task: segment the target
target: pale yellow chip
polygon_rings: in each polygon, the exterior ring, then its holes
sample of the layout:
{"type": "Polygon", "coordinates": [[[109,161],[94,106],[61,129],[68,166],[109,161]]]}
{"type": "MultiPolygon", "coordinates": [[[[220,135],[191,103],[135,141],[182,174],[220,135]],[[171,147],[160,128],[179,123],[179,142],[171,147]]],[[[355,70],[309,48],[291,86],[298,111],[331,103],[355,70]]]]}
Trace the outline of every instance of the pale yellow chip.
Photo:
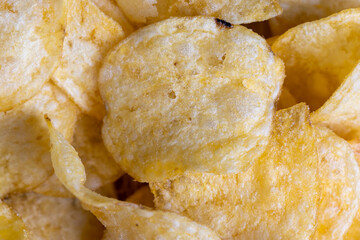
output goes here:
{"type": "Polygon", "coordinates": [[[100,72],[99,82],[100,90],[107,108],[102,134],[106,146],[123,169],[138,181],[153,181],[177,175],[185,171],[194,171],[218,173],[235,173],[248,169],[264,150],[269,138],[274,110],[274,103],[277,98],[284,76],[283,62],[273,54],[263,38],[242,26],[234,26],[213,18],[201,17],[173,18],[143,28],[126,38],[108,55],[100,72]]]}
{"type": "Polygon", "coordinates": [[[279,4],[278,0],[190,0],[186,1],[180,0],[116,0],[118,4],[123,10],[126,15],[132,22],[137,23],[149,24],[161,20],[166,19],[172,16],[192,16],[203,15],[216,17],[235,24],[249,23],[258,21],[262,21],[271,18],[280,14],[282,10],[279,4]]]}
{"type": "Polygon", "coordinates": [[[137,190],[136,192],[126,199],[127,202],[131,202],[136,204],[140,204],[145,206],[153,208],[154,206],[154,196],[151,191],[149,187],[150,186],[144,186],[137,190]]]}
{"type": "Polygon", "coordinates": [[[351,146],[347,142],[325,127],[316,127],[319,144],[318,148],[321,161],[319,170],[321,182],[321,191],[320,204],[318,214],[317,228],[313,239],[336,240],[341,239],[349,228],[359,208],[360,192],[360,171],[351,146]]]}
{"type": "Polygon", "coordinates": [[[283,13],[269,20],[272,31],[274,35],[281,34],[287,30],[298,25],[302,23],[311,21],[319,19],[340,11],[346,9],[351,8],[360,7],[360,0],[279,0],[280,4],[283,9],[283,13]]]}
{"type": "Polygon", "coordinates": [[[66,35],[64,40],[60,64],[53,76],[55,83],[66,92],[83,111],[100,119],[104,116],[105,110],[99,93],[97,81],[99,69],[104,56],[111,47],[124,37],[124,33],[120,25],[114,20],[106,15],[93,3],[89,0],[67,0],[67,24],[65,29],[66,35]]]}
{"type": "Polygon", "coordinates": [[[31,239],[32,235],[30,234],[28,229],[25,226],[24,222],[4,203],[0,200],[0,239],[3,240],[27,240],[31,239]]]}
{"type": "Polygon", "coordinates": [[[44,195],[53,197],[57,197],[70,198],[74,196],[63,186],[63,185],[56,176],[53,172],[47,179],[35,188],[32,189],[33,192],[44,195]]]}
{"type": "Polygon", "coordinates": [[[43,240],[64,240],[86,240],[90,239],[95,240],[100,240],[102,237],[104,228],[94,215],[82,208],[79,201],[73,198],[58,198],[45,196],[34,193],[15,194],[3,201],[11,207],[16,214],[22,219],[26,227],[32,234],[32,239],[43,240]]]}
{"type": "Polygon", "coordinates": [[[67,97],[61,90],[51,83],[47,83],[43,87],[40,93],[25,103],[7,112],[0,112],[0,198],[11,191],[21,191],[35,187],[45,181],[53,172],[50,157],[50,149],[49,136],[46,124],[42,115],[47,114],[52,117],[54,126],[63,133],[66,138],[70,140],[72,137],[78,109],[67,97]]]}
{"type": "Polygon", "coordinates": [[[267,149],[259,160],[246,173],[223,175],[217,175],[196,173],[184,175],[174,179],[150,184],[155,197],[155,204],[157,208],[173,211],[186,216],[215,230],[222,239],[309,239],[315,230],[320,188],[318,172],[318,166],[317,141],[315,131],[310,123],[308,107],[304,104],[300,104],[288,109],[281,110],[276,113],[275,122],[271,140],[267,149]]]}
{"type": "Polygon", "coordinates": [[[85,169],[75,150],[63,136],[53,128],[49,120],[50,137],[52,146],[51,155],[55,172],[60,180],[82,203],[87,208],[103,223],[107,230],[107,232],[103,239],[176,239],[219,239],[213,231],[185,217],[172,213],[154,210],[142,206],[105,197],[93,192],[84,186],[86,179],[85,169]]]}
{"type": "Polygon", "coordinates": [[[63,5],[61,0],[45,0],[41,1],[33,0],[22,1],[12,0],[1,0],[0,3],[0,91],[0,111],[4,111],[9,110],[15,106],[26,101],[38,93],[43,85],[49,78],[57,63],[61,52],[62,41],[64,33],[62,28],[63,14],[63,5]]]}

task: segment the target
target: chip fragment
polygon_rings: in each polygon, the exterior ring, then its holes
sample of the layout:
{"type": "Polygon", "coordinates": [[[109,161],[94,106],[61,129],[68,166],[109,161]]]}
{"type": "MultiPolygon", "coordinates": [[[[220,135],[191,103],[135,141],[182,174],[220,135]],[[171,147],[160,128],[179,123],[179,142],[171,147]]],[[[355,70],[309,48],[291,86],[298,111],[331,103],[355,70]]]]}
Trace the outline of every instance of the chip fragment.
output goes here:
{"type": "Polygon", "coordinates": [[[126,0],[116,0],[118,4],[123,10],[126,15],[132,22],[137,23],[147,24],[166,19],[173,16],[192,16],[203,15],[216,17],[235,24],[249,23],[253,22],[262,21],[271,18],[280,14],[282,10],[277,0],[197,0],[191,0],[187,1],[179,0],[134,0],[130,1],[126,0]]]}
{"type": "Polygon", "coordinates": [[[87,208],[104,224],[107,232],[103,239],[176,239],[219,239],[214,232],[206,227],[194,222],[187,218],[168,212],[154,210],[131,203],[119,201],[115,199],[105,197],[93,192],[84,186],[86,178],[84,167],[74,148],[66,141],[62,135],[53,128],[49,119],[48,121],[52,146],[51,153],[54,168],[56,174],[60,180],[82,203],[87,208]]]}
{"type": "Polygon", "coordinates": [[[44,240],[52,239],[81,240],[86,240],[90,239],[99,240],[102,238],[104,228],[94,215],[82,208],[79,201],[73,198],[61,198],[51,197],[29,192],[12,195],[4,201],[23,221],[27,229],[31,232],[33,239],[44,240]]]}
{"type": "Polygon", "coordinates": [[[315,230],[318,205],[320,194],[318,168],[317,142],[315,131],[310,123],[308,107],[304,104],[300,104],[288,109],[281,110],[276,113],[274,127],[268,148],[256,163],[245,173],[222,175],[217,175],[196,173],[183,175],[174,179],[149,184],[155,196],[155,206],[160,209],[172,211],[186,216],[215,230],[221,239],[310,239],[315,230]]]}
{"type": "Polygon", "coordinates": [[[107,112],[102,131],[105,145],[123,169],[138,181],[153,181],[177,175],[185,171],[196,171],[218,173],[233,173],[246,170],[263,152],[268,141],[274,109],[274,102],[278,95],[284,77],[282,61],[273,54],[263,38],[242,26],[234,26],[217,19],[205,17],[172,18],[143,28],[126,38],[108,55],[100,72],[99,85],[102,96],[107,107],[107,112]]]}
{"type": "Polygon", "coordinates": [[[330,15],[345,9],[352,8],[360,7],[360,0],[295,0],[279,0],[280,4],[283,9],[282,14],[275,17],[269,20],[272,31],[274,35],[281,34],[289,29],[305,22],[313,21],[330,15]]]}
{"type": "Polygon", "coordinates": [[[43,85],[50,77],[59,59],[63,37],[63,5],[61,0],[46,0],[42,1],[32,0],[23,1],[9,0],[1,0],[0,5],[0,87],[0,111],[7,111],[31,98],[38,93],[43,85]]]}
{"type": "Polygon", "coordinates": [[[89,0],[68,0],[66,5],[67,7],[67,24],[65,29],[66,35],[64,40],[60,64],[53,76],[55,83],[66,92],[83,111],[100,119],[104,116],[105,110],[99,93],[97,81],[99,69],[104,56],[110,48],[124,37],[124,33],[120,25],[110,17],[106,15],[93,3],[89,0]]]}
{"type": "Polygon", "coordinates": [[[0,112],[0,181],[1,185],[0,190],[0,198],[13,191],[20,191],[32,189],[46,180],[53,172],[50,157],[50,153],[49,136],[46,124],[43,118],[44,113],[52,117],[54,126],[69,140],[72,138],[74,127],[76,120],[78,108],[71,102],[61,90],[51,83],[46,83],[42,88],[41,92],[25,103],[6,112],[0,112]]]}
{"type": "Polygon", "coordinates": [[[0,200],[0,239],[3,240],[24,240],[33,239],[29,237],[31,236],[26,228],[22,220],[4,203],[0,200]]]}

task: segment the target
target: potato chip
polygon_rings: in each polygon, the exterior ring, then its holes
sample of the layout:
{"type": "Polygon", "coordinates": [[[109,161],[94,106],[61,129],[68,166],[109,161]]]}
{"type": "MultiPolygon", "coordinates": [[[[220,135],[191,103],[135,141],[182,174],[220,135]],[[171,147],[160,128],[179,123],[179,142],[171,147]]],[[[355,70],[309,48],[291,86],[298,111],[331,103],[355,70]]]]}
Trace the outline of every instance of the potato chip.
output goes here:
{"type": "Polygon", "coordinates": [[[48,122],[52,147],[51,154],[54,168],[56,174],[62,183],[103,223],[107,230],[106,236],[102,239],[176,239],[219,239],[214,232],[206,227],[194,222],[187,218],[168,212],[152,210],[142,206],[105,197],[93,192],[84,186],[86,179],[85,169],[75,150],[55,128],[51,124],[49,119],[48,122]]]}
{"type": "Polygon", "coordinates": [[[26,228],[22,220],[17,216],[15,214],[7,205],[0,200],[0,239],[3,240],[24,240],[33,239],[29,237],[31,236],[26,228]]]}
{"type": "Polygon", "coordinates": [[[155,196],[155,204],[157,208],[173,211],[186,216],[215,230],[221,239],[309,239],[315,230],[318,202],[320,194],[318,168],[317,142],[315,131],[310,123],[308,107],[304,104],[300,104],[288,109],[281,110],[276,113],[275,122],[272,136],[267,149],[258,161],[245,173],[222,175],[217,175],[197,173],[187,174],[171,180],[149,184],[155,196]]]}
{"type": "Polygon", "coordinates": [[[313,239],[336,240],[341,239],[349,228],[359,208],[360,192],[360,171],[351,147],[348,143],[326,128],[322,127],[316,127],[317,134],[320,140],[318,148],[321,160],[320,167],[321,191],[320,204],[318,212],[318,218],[317,229],[313,239]]]}
{"type": "Polygon", "coordinates": [[[197,0],[191,0],[187,1],[179,0],[134,0],[130,1],[126,0],[116,0],[118,4],[123,10],[127,17],[134,23],[145,23],[147,24],[166,19],[172,16],[192,16],[203,15],[216,17],[237,24],[248,23],[265,20],[278,15],[282,12],[282,10],[277,0],[197,0]]]}
{"type": "Polygon", "coordinates": [[[150,186],[144,186],[136,191],[135,193],[125,200],[128,202],[139,204],[149,207],[153,208],[154,206],[154,196],[151,191],[149,187],[150,186]]]}
{"type": "Polygon", "coordinates": [[[41,240],[56,239],[76,240],[101,239],[102,237],[104,228],[94,215],[87,211],[83,210],[78,200],[71,198],[58,198],[45,196],[33,193],[15,194],[4,201],[9,205],[13,210],[23,221],[26,227],[32,234],[33,239],[41,240]]]}
{"type": "Polygon", "coordinates": [[[32,189],[33,192],[44,195],[48,196],[57,197],[70,198],[74,196],[63,186],[63,185],[56,176],[54,172],[50,177],[49,177],[43,182],[35,188],[32,189]]]}
{"type": "Polygon", "coordinates": [[[105,112],[105,110],[99,92],[97,83],[98,73],[101,63],[106,52],[124,36],[124,32],[118,23],[103,13],[89,0],[67,0],[67,18],[66,35],[64,40],[62,56],[60,64],[53,76],[55,83],[67,93],[83,111],[96,117],[101,120],[105,112]]]}
{"type": "Polygon", "coordinates": [[[38,93],[46,80],[48,80],[58,61],[61,50],[63,35],[62,23],[63,21],[63,5],[61,0],[45,0],[41,1],[33,0],[22,1],[10,0],[2,0],[0,3],[0,84],[0,111],[4,111],[9,110],[15,106],[26,101],[38,93]]]}
{"type": "Polygon", "coordinates": [[[287,30],[298,25],[302,23],[311,21],[319,19],[340,11],[346,9],[351,8],[360,7],[360,0],[295,0],[279,0],[280,4],[283,9],[283,13],[275,18],[270,19],[270,24],[273,34],[281,34],[287,30]]]}
{"type": "Polygon", "coordinates": [[[125,35],[128,35],[135,30],[134,26],[130,23],[116,3],[115,0],[91,0],[99,9],[112,18],[120,24],[124,31],[125,35]]]}
{"type": "Polygon", "coordinates": [[[78,109],[56,86],[50,83],[46,83],[39,94],[23,104],[7,112],[0,112],[0,185],[0,198],[6,194],[15,191],[20,191],[33,188],[45,181],[53,172],[50,157],[50,153],[49,136],[46,124],[43,118],[44,113],[52,117],[54,126],[62,132],[67,139],[71,139],[72,137],[78,109]]]}
{"type": "Polygon", "coordinates": [[[283,109],[288,108],[297,104],[297,100],[294,97],[285,86],[284,88],[283,86],[280,97],[277,103],[277,109],[283,109]]]}
{"type": "Polygon", "coordinates": [[[107,115],[104,120],[103,135],[105,145],[123,169],[138,181],[153,181],[177,175],[185,171],[194,171],[218,173],[234,173],[248,169],[264,150],[269,138],[274,108],[274,102],[278,95],[284,76],[282,61],[273,54],[263,38],[242,26],[234,26],[221,20],[205,17],[172,18],[143,28],[126,38],[108,55],[100,72],[99,83],[100,90],[107,107],[107,115]]]}

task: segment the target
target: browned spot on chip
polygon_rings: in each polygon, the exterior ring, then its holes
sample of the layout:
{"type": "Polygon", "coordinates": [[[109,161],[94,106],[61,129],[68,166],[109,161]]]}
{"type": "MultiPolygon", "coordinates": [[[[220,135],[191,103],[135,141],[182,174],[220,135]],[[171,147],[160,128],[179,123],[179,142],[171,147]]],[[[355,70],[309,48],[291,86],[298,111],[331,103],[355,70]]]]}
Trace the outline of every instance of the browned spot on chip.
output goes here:
{"type": "Polygon", "coordinates": [[[215,21],[218,27],[229,29],[233,28],[233,25],[230,23],[221,19],[217,18],[215,18],[215,21]]]}

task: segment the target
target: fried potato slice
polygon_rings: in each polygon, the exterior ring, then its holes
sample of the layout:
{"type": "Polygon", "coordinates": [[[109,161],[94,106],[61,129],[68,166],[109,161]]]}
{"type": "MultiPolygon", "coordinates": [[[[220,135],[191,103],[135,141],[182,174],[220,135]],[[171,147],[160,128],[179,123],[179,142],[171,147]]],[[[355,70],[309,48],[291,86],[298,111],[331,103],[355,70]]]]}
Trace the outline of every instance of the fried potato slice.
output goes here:
{"type": "Polygon", "coordinates": [[[50,77],[59,59],[64,34],[62,29],[63,19],[63,5],[61,0],[46,0],[42,1],[32,0],[25,1],[7,0],[1,0],[0,5],[0,87],[0,111],[7,111],[29,99],[40,92],[42,86],[50,77]]]}
{"type": "Polygon", "coordinates": [[[71,102],[61,90],[51,83],[46,83],[42,88],[41,92],[25,103],[9,111],[0,113],[0,181],[1,185],[0,190],[0,198],[6,194],[15,191],[20,191],[33,188],[45,181],[53,172],[50,157],[50,153],[49,136],[46,124],[43,118],[44,113],[52,117],[54,126],[69,140],[72,138],[74,127],[76,121],[78,108],[71,102]]]}
{"type": "Polygon", "coordinates": [[[5,200],[4,202],[11,207],[16,214],[22,219],[26,227],[32,234],[33,239],[42,240],[46,240],[50,239],[54,240],[58,239],[75,240],[101,239],[103,234],[104,229],[100,222],[89,211],[85,211],[81,206],[79,200],[72,198],[59,198],[51,197],[29,192],[30,193],[25,193],[13,195],[5,200]]]}
{"type": "Polygon", "coordinates": [[[172,213],[154,210],[131,203],[119,201],[115,199],[105,197],[93,192],[84,186],[86,180],[86,176],[84,167],[74,148],[65,139],[48,121],[52,146],[51,153],[54,168],[56,174],[60,180],[82,203],[87,208],[103,223],[107,230],[107,235],[102,239],[176,239],[219,239],[213,231],[185,217],[172,213]]]}
{"type": "Polygon", "coordinates": [[[104,56],[111,47],[124,37],[124,33],[120,25],[111,18],[106,15],[93,3],[89,0],[67,0],[67,18],[66,35],[64,40],[60,65],[54,74],[53,79],[57,85],[65,91],[84,112],[101,119],[105,113],[104,107],[99,93],[97,81],[99,69],[104,56]]]}
{"type": "Polygon", "coordinates": [[[317,135],[319,139],[319,143],[318,148],[321,161],[320,166],[321,191],[320,204],[318,214],[317,229],[313,239],[335,240],[342,239],[344,235],[350,227],[355,216],[359,208],[360,194],[360,171],[352,149],[348,142],[347,142],[325,127],[316,127],[317,135]]]}
{"type": "Polygon", "coordinates": [[[26,229],[25,225],[21,219],[4,203],[0,200],[0,239],[3,240],[25,240],[32,239],[28,229],[26,229]]]}
{"type": "Polygon", "coordinates": [[[360,7],[360,0],[295,0],[279,0],[280,4],[283,9],[282,14],[275,17],[269,20],[272,32],[274,35],[281,34],[287,30],[298,25],[302,23],[316,20],[330,15],[345,9],[352,8],[360,7]]]}
{"type": "Polygon", "coordinates": [[[308,107],[304,104],[300,104],[288,109],[281,110],[276,113],[275,122],[268,148],[256,163],[245,173],[222,175],[203,174],[199,173],[186,174],[175,179],[149,184],[155,196],[155,206],[160,209],[172,211],[186,216],[215,230],[221,239],[309,239],[314,232],[316,225],[316,220],[320,190],[318,167],[319,159],[316,146],[317,141],[315,131],[310,123],[308,107]]]}
{"type": "Polygon", "coordinates": [[[133,22],[147,24],[166,19],[172,16],[192,16],[203,15],[216,17],[235,24],[249,23],[258,21],[262,21],[271,18],[280,14],[282,10],[277,0],[192,0],[188,1],[178,0],[134,0],[130,1],[126,0],[116,0],[118,4],[123,10],[127,17],[133,22]]]}
{"type": "Polygon", "coordinates": [[[283,86],[280,97],[277,103],[277,109],[283,109],[288,108],[297,104],[298,103],[296,99],[294,97],[285,86],[284,88],[283,86]]]}
{"type": "Polygon", "coordinates": [[[129,35],[131,33],[135,30],[135,27],[131,24],[122,11],[117,5],[117,4],[115,0],[91,0],[99,9],[119,23],[124,31],[125,35],[129,35]]]}
{"type": "Polygon", "coordinates": [[[135,203],[136,204],[140,204],[149,207],[153,208],[154,206],[154,196],[151,191],[149,187],[150,186],[144,186],[136,191],[136,192],[126,199],[127,202],[135,203]]]}
{"type": "MultiPolygon", "coordinates": [[[[339,87],[349,90],[348,86],[340,87],[344,81],[351,81],[348,76],[356,67],[360,58],[360,26],[360,9],[349,9],[320,20],[303,24],[291,29],[277,39],[272,46],[273,51],[282,58],[285,63],[286,78],[283,85],[288,89],[298,102],[306,102],[313,111],[321,107],[339,87]]],[[[341,94],[337,93],[335,98],[339,98],[341,94]]],[[[350,83],[342,85],[354,85],[354,83],[350,83]]],[[[339,99],[333,100],[339,103],[339,99]]]]}
{"type": "Polygon", "coordinates": [[[107,107],[107,114],[104,120],[102,132],[105,145],[123,169],[138,181],[153,181],[177,175],[185,171],[194,171],[218,173],[234,173],[248,169],[264,150],[269,138],[274,108],[274,102],[278,95],[284,77],[282,61],[273,54],[263,38],[242,26],[233,26],[220,20],[206,17],[172,18],[143,28],[126,38],[108,55],[100,72],[99,82],[100,90],[107,107]]]}

